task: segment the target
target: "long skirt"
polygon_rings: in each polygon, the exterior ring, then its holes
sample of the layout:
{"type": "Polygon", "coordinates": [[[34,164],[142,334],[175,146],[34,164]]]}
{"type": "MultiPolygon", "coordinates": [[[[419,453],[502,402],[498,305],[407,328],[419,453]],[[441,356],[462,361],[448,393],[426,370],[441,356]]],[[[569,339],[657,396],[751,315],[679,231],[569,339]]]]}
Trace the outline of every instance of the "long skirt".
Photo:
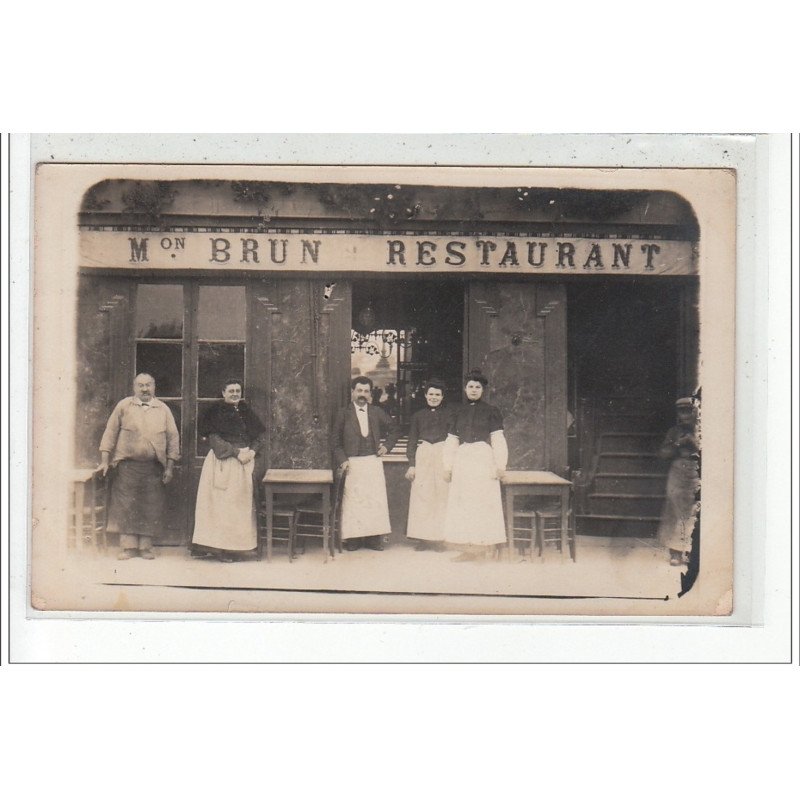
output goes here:
{"type": "Polygon", "coordinates": [[[206,456],[199,481],[196,505],[194,531],[192,541],[195,545],[233,551],[252,551],[257,545],[256,515],[252,479],[254,467],[253,461],[243,465],[234,457],[218,460],[211,450],[206,456]]]}
{"type": "Polygon", "coordinates": [[[444,528],[445,542],[462,545],[492,545],[506,542],[506,532],[502,505],[500,481],[496,477],[496,469],[491,446],[484,442],[459,445],[455,454],[444,528]]]}
{"type": "Polygon", "coordinates": [[[165,489],[162,480],[164,470],[159,461],[143,461],[123,460],[118,463],[112,473],[111,495],[107,531],[126,535],[153,536],[159,533],[159,529],[163,522],[165,503],[165,489]]]}
{"type": "Polygon", "coordinates": [[[442,541],[444,537],[444,526],[450,485],[444,478],[443,454],[445,442],[434,443],[423,442],[417,447],[415,477],[411,485],[407,531],[408,538],[432,541],[442,541]]]}
{"type": "Polygon", "coordinates": [[[382,461],[376,456],[350,457],[343,491],[341,528],[343,540],[387,534],[391,531],[384,471],[382,461]]]}
{"type": "Polygon", "coordinates": [[[658,533],[659,541],[671,550],[687,553],[691,550],[691,537],[699,509],[697,501],[697,491],[699,484],[698,466],[696,459],[686,458],[678,458],[673,461],[669,471],[666,490],[666,499],[662,512],[658,533]]]}

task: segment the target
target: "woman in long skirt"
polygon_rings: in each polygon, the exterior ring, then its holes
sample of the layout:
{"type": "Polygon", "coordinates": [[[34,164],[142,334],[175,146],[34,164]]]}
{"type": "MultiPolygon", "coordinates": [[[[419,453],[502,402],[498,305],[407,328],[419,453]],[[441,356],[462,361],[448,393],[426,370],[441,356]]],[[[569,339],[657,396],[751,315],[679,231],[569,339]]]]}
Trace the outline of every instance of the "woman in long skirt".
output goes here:
{"type": "Polygon", "coordinates": [[[697,498],[699,483],[699,443],[697,434],[694,401],[690,398],[681,398],[676,403],[677,425],[669,430],[659,453],[660,457],[671,461],[667,482],[666,495],[658,532],[659,540],[669,551],[671,565],[680,566],[687,563],[691,547],[691,538],[699,509],[697,498]]]}
{"type": "Polygon", "coordinates": [[[242,398],[242,385],[240,380],[228,380],[222,390],[222,399],[213,405],[199,422],[198,433],[208,441],[210,449],[204,462],[198,487],[193,538],[194,555],[215,555],[219,561],[229,562],[257,547],[257,531],[253,481],[255,458],[263,443],[264,425],[242,398]]]}
{"type": "Polygon", "coordinates": [[[416,412],[411,418],[407,450],[409,467],[404,477],[412,483],[410,496],[407,529],[408,538],[417,540],[415,550],[441,549],[444,541],[444,527],[450,484],[445,478],[444,463],[444,449],[452,418],[452,410],[444,404],[445,384],[437,379],[431,379],[427,384],[425,394],[427,407],[416,412]]]}
{"type": "Polygon", "coordinates": [[[445,446],[445,475],[452,476],[444,529],[445,542],[462,547],[462,553],[456,560],[462,561],[473,560],[485,554],[490,548],[507,541],[502,504],[500,482],[507,466],[508,454],[501,413],[497,408],[481,400],[489,380],[477,370],[473,370],[465,377],[465,403],[455,412],[445,446]]]}

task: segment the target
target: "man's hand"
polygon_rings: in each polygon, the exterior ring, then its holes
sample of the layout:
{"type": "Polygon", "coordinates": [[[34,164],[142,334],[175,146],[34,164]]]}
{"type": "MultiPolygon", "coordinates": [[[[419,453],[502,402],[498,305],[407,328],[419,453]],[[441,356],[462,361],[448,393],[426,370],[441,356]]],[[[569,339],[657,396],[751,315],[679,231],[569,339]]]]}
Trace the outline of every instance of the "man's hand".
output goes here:
{"type": "Polygon", "coordinates": [[[347,460],[341,463],[337,471],[337,476],[340,478],[346,473],[349,468],[349,461],[347,460]]]}
{"type": "Polygon", "coordinates": [[[415,466],[411,466],[407,470],[404,477],[412,483],[415,478],[415,466]]]}
{"type": "Polygon", "coordinates": [[[102,473],[102,477],[106,477],[109,469],[109,454],[104,451],[101,455],[101,462],[98,466],[95,471],[97,473],[102,473]]]}
{"type": "Polygon", "coordinates": [[[377,453],[378,457],[383,456],[387,454],[388,452],[387,448],[383,445],[381,444],[378,448],[377,453]]]}
{"type": "Polygon", "coordinates": [[[506,473],[506,470],[501,468],[497,468],[495,471],[495,476],[498,480],[502,480],[506,473]]]}
{"type": "Polygon", "coordinates": [[[167,467],[164,471],[162,478],[162,483],[165,485],[170,483],[173,479],[173,471],[172,467],[167,467]]]}
{"type": "Polygon", "coordinates": [[[237,455],[237,459],[240,463],[244,465],[248,463],[253,460],[255,454],[253,450],[249,448],[241,448],[237,455]]]}

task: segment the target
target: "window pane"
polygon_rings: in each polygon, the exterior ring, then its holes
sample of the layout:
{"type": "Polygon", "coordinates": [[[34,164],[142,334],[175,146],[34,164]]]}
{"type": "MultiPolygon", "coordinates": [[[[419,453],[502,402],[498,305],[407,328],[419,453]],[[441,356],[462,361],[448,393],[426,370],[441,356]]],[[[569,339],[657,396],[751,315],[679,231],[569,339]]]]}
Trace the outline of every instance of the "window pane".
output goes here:
{"type": "Polygon", "coordinates": [[[202,340],[237,340],[244,341],[246,337],[245,332],[246,308],[245,288],[241,286],[201,286],[199,292],[198,325],[198,338],[202,340]]]}
{"type": "Polygon", "coordinates": [[[183,335],[183,287],[179,285],[152,285],[142,284],[137,287],[136,316],[136,338],[158,338],[181,339],[183,335]]]}
{"type": "Polygon", "coordinates": [[[138,342],[136,346],[136,373],[150,373],[156,381],[156,395],[160,397],[182,397],[182,354],[183,348],[180,343],[138,342]]]}
{"type": "MultiPolygon", "coordinates": [[[[172,412],[178,430],[182,435],[181,421],[182,423],[182,402],[180,401],[171,400],[165,402],[172,412]]],[[[183,446],[183,442],[181,439],[181,449],[183,446]]]]}
{"type": "Polygon", "coordinates": [[[200,343],[199,348],[198,379],[198,398],[221,398],[222,385],[224,381],[232,378],[244,381],[244,344],[216,344],[200,343]]]}

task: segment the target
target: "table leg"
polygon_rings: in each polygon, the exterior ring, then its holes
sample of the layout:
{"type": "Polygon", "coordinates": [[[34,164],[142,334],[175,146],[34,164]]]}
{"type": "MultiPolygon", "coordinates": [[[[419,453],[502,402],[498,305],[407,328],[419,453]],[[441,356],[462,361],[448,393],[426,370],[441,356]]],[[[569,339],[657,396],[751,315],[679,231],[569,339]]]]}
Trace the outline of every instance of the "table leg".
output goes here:
{"type": "Polygon", "coordinates": [[[85,494],[85,484],[79,481],[74,483],[74,496],[75,512],[74,516],[75,522],[75,543],[76,549],[83,550],[85,545],[84,538],[85,533],[84,528],[84,522],[85,516],[84,512],[85,494]]]}
{"type": "Polygon", "coordinates": [[[568,538],[568,500],[569,496],[567,487],[560,490],[561,516],[561,555],[563,559],[568,546],[567,542],[568,538]]]}
{"type": "Polygon", "coordinates": [[[507,539],[507,560],[511,561],[513,556],[514,540],[514,518],[513,516],[515,491],[510,487],[506,487],[505,494],[506,517],[507,539]]]}
{"type": "Polygon", "coordinates": [[[274,500],[272,487],[266,485],[265,490],[265,504],[266,520],[267,542],[267,562],[271,561],[273,544],[273,510],[274,500]]]}
{"type": "Polygon", "coordinates": [[[327,562],[329,554],[333,559],[334,555],[332,545],[330,539],[330,487],[326,486],[321,489],[323,520],[323,540],[324,560],[327,562]]]}

